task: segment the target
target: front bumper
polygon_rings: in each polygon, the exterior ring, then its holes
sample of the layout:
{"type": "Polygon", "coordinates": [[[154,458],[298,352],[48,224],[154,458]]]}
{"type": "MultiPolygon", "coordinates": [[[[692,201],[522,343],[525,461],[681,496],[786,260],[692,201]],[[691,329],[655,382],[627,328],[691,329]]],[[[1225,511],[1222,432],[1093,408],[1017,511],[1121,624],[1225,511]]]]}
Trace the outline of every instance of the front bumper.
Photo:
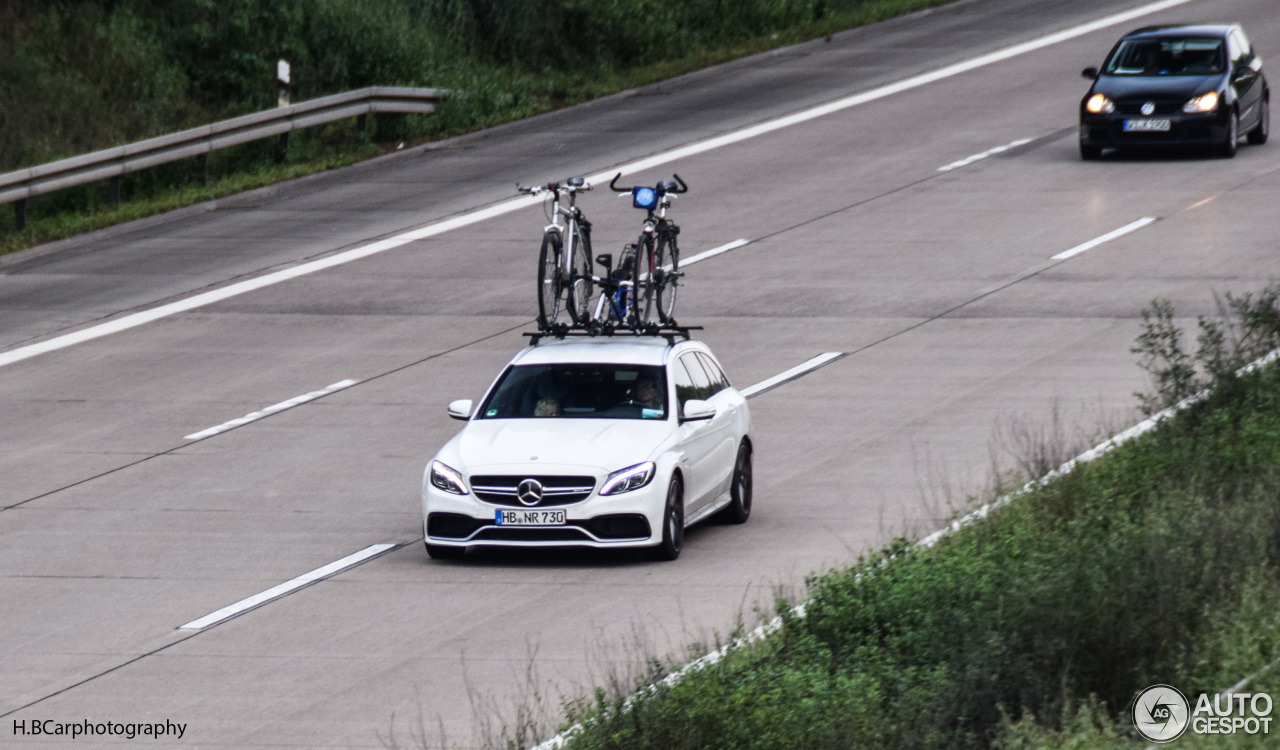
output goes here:
{"type": "Polygon", "coordinates": [[[425,537],[428,544],[441,546],[540,547],[562,547],[569,546],[599,548],[646,547],[660,543],[668,480],[660,468],[657,475],[645,487],[615,496],[602,497],[597,494],[605,475],[598,476],[595,488],[585,500],[565,505],[539,505],[538,509],[563,508],[566,512],[567,524],[554,526],[506,526],[496,523],[496,513],[514,507],[485,502],[474,494],[458,495],[444,492],[425,482],[422,499],[425,537]]]}
{"type": "Polygon", "coordinates": [[[1105,148],[1134,148],[1171,146],[1216,145],[1227,139],[1228,129],[1227,115],[1220,109],[1219,113],[1199,114],[1174,113],[1157,115],[1154,119],[1169,119],[1171,128],[1167,131],[1146,131],[1124,132],[1124,121],[1146,119],[1139,116],[1116,113],[1101,115],[1085,114],[1080,117],[1080,140],[1083,145],[1105,148]]]}

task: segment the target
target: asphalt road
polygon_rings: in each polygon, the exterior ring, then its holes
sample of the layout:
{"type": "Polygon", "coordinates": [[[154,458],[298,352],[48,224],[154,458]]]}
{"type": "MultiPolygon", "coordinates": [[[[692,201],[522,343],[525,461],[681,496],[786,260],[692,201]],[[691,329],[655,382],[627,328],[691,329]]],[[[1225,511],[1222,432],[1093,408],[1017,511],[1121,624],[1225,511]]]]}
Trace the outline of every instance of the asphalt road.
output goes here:
{"type": "MultiPolygon", "coordinates": [[[[1235,160],[1176,155],[1080,162],[1073,134],[1083,66],[1097,64],[1122,30],[1159,21],[1240,20],[1264,56],[1280,49],[1280,23],[1269,0],[1198,1],[680,160],[635,176],[637,183],[678,171],[693,188],[674,208],[688,255],[741,238],[752,243],[691,267],[679,310],[723,360],[736,386],[751,385],[826,351],[851,355],[751,401],[757,443],[755,515],[745,527],[696,527],[677,563],[649,563],[632,554],[486,552],[449,564],[425,559],[417,492],[424,463],[457,428],[443,413],[449,399],[475,398],[521,345],[536,308],[533,280],[541,213],[522,210],[0,368],[0,744],[66,742],[14,735],[12,721],[174,721],[188,724],[182,741],[147,741],[150,747],[360,747],[413,746],[412,724],[465,745],[504,720],[532,678],[553,714],[561,691],[718,632],[776,589],[797,593],[807,572],[842,564],[900,532],[927,532],[991,478],[993,435],[1062,420],[1086,430],[1123,426],[1143,378],[1130,351],[1144,304],[1167,296],[1188,316],[1213,312],[1213,292],[1256,290],[1280,272],[1271,216],[1280,199],[1280,145],[1243,147],[1235,160]],[[178,631],[180,625],[379,542],[402,547],[205,631],[178,631]],[[183,437],[349,378],[358,384],[203,440],[183,437]],[[1145,217],[1158,221],[1064,261],[1050,257],[1145,217]],[[944,172],[938,168],[1025,138],[1030,141],[944,172]]],[[[0,259],[0,345],[9,351],[192,294],[339,252],[510,198],[513,185],[590,174],[1027,41],[1137,4],[1104,0],[972,0],[757,57],[425,149],[0,259]]],[[[605,191],[584,198],[601,253],[633,238],[641,217],[605,191]]],[[[113,743],[79,739],[77,749],[113,743]]]]}

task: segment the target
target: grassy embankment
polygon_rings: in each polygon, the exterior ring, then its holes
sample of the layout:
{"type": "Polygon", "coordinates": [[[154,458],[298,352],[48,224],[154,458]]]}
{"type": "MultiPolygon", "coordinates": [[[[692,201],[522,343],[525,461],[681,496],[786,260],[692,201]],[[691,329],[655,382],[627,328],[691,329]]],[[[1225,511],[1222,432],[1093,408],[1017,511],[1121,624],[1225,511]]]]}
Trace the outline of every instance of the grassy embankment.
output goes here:
{"type": "Polygon", "coordinates": [[[434,116],[379,115],[362,142],[349,121],[293,134],[288,164],[278,163],[272,139],[214,153],[209,160],[209,183],[192,160],[129,175],[123,181],[123,204],[115,208],[105,182],[29,200],[27,230],[16,233],[12,208],[0,209],[0,254],[94,229],[315,172],[336,168],[412,143],[463,133],[579,102],[754,53],[939,4],[950,0],[683,0],[550,0],[538,3],[497,0],[231,0],[224,2],[149,0],[0,0],[0,173],[275,106],[274,69],[277,58],[292,61],[295,101],[371,85],[427,86],[468,91],[468,97],[446,103],[434,116]]]}
{"type": "MultiPolygon", "coordinates": [[[[1280,368],[1274,365],[1236,376],[1239,366],[1280,345],[1280,318],[1275,288],[1255,298],[1230,299],[1230,323],[1203,321],[1196,354],[1185,353],[1168,303],[1153,304],[1135,350],[1157,385],[1142,403],[1150,414],[1212,384],[1211,394],[1144,436],[1002,505],[987,517],[922,550],[903,539],[847,568],[810,578],[804,618],[780,602],[781,629],[672,684],[638,692],[623,709],[632,685],[569,703],[569,716],[587,727],[568,744],[572,748],[860,748],[957,748],[1134,750],[1148,746],[1135,735],[1126,713],[1135,692],[1157,683],[1173,684],[1189,695],[1222,690],[1280,657],[1280,368]]],[[[1280,747],[1280,726],[1269,737],[1184,737],[1175,744],[1188,748],[1280,747]]],[[[1279,667],[1248,688],[1280,697],[1279,667]]],[[[665,672],[657,665],[639,686],[658,684],[665,672]]]]}

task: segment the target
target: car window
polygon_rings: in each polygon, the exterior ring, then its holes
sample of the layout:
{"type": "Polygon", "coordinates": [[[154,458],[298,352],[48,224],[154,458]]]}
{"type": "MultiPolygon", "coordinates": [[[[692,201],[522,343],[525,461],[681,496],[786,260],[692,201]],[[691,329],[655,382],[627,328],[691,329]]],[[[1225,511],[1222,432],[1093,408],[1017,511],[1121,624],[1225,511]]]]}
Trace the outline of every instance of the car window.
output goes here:
{"type": "Polygon", "coordinates": [[[1247,63],[1252,60],[1253,56],[1250,44],[1242,31],[1238,30],[1234,30],[1231,35],[1230,39],[1232,46],[1238,48],[1238,54],[1233,52],[1232,56],[1232,60],[1238,60],[1242,62],[1247,63]]]}
{"type": "Polygon", "coordinates": [[[699,398],[696,385],[681,359],[676,360],[672,368],[677,400],[682,414],[685,403],[690,399],[699,398]]]}
{"type": "Polygon", "coordinates": [[[729,387],[729,383],[723,372],[711,357],[699,351],[697,355],[711,381],[713,389],[713,393],[717,393],[729,387]]]}
{"type": "Polygon", "coordinates": [[[1104,66],[1104,74],[1120,76],[1166,76],[1207,75],[1225,71],[1226,61],[1223,39],[1209,37],[1145,38],[1123,40],[1104,66]]]}
{"type": "Polygon", "coordinates": [[[696,357],[696,353],[688,352],[679,358],[692,378],[694,385],[694,398],[705,400],[709,398],[714,392],[711,380],[696,357]]]}
{"type": "Polygon", "coordinates": [[[666,380],[663,367],[607,364],[555,364],[518,366],[508,368],[478,413],[478,419],[542,418],[665,419],[667,396],[666,380]]]}

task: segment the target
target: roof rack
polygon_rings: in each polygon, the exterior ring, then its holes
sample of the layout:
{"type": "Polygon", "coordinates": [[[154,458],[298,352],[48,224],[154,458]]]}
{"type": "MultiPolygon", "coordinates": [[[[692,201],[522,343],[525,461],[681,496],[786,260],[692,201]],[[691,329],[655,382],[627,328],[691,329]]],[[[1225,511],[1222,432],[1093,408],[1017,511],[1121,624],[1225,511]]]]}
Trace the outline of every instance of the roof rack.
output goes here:
{"type": "Polygon", "coordinates": [[[535,346],[545,338],[564,339],[568,337],[661,337],[667,339],[668,345],[675,346],[678,336],[682,340],[691,340],[691,331],[703,330],[703,326],[661,326],[653,324],[638,328],[604,325],[584,329],[560,323],[548,330],[544,329],[536,332],[525,332],[523,336],[530,337],[530,346],[535,346]]]}

